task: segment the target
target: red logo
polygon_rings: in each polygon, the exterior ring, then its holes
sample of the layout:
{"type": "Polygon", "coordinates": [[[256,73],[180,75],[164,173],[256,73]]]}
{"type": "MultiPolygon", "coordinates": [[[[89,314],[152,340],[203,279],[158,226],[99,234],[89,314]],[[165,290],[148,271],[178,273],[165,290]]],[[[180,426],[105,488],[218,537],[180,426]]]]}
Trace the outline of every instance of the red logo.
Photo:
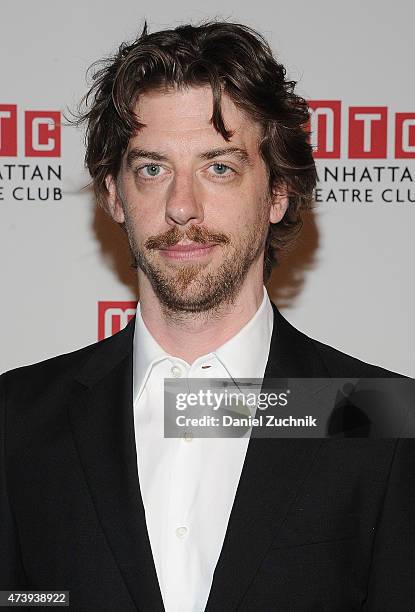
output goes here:
{"type": "Polygon", "coordinates": [[[8,156],[13,157],[17,155],[17,105],[0,105],[0,156],[8,156]]]}
{"type": "Polygon", "coordinates": [[[341,130],[341,101],[324,101],[320,100],[308,102],[312,110],[311,121],[311,130],[314,141],[314,158],[340,158],[341,130]]]}
{"type": "Polygon", "coordinates": [[[395,131],[396,135],[395,146],[395,158],[415,158],[415,113],[397,113],[395,119],[395,131]]]}
{"type": "Polygon", "coordinates": [[[370,158],[387,158],[387,107],[349,107],[349,158],[355,159],[370,158]]]}
{"type": "MultiPolygon", "coordinates": [[[[388,108],[384,106],[350,106],[348,110],[347,120],[348,124],[347,129],[348,133],[347,154],[349,159],[362,159],[369,158],[386,159],[388,155],[388,108]]],[[[345,136],[342,132],[342,111],[341,100],[315,100],[308,103],[312,113],[309,128],[315,158],[334,158],[339,159],[341,155],[342,140],[345,136]]],[[[395,158],[415,158],[415,113],[395,113],[393,124],[389,125],[389,131],[394,137],[394,151],[389,151],[390,155],[394,154],[395,158]]]]}
{"type": "Polygon", "coordinates": [[[41,156],[48,157],[59,157],[61,153],[61,140],[60,117],[60,112],[56,111],[25,111],[25,153],[26,157],[37,157],[41,156]]]}
{"type": "MultiPolygon", "coordinates": [[[[25,153],[26,157],[60,157],[61,153],[61,116],[60,111],[25,111],[24,127],[25,133],[24,141],[25,143],[25,153]]],[[[0,156],[17,157],[17,138],[18,134],[17,105],[0,105],[0,156]]]]}
{"type": "Polygon", "coordinates": [[[98,340],[102,340],[118,332],[125,327],[134,315],[135,315],[137,303],[136,301],[98,301],[98,340]]]}

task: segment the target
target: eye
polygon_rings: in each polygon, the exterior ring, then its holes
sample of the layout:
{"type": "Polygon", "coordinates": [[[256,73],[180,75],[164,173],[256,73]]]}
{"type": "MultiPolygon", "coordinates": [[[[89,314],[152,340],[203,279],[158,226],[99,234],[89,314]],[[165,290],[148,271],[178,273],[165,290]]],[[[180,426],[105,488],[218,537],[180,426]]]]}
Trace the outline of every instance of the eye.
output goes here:
{"type": "Polygon", "coordinates": [[[226,177],[231,175],[235,172],[232,168],[225,164],[220,162],[215,162],[208,168],[213,169],[213,173],[212,174],[219,177],[226,177]]]}
{"type": "Polygon", "coordinates": [[[151,164],[147,164],[138,168],[137,173],[140,177],[145,178],[153,178],[157,177],[161,175],[162,168],[163,167],[158,164],[152,163],[151,164]]]}

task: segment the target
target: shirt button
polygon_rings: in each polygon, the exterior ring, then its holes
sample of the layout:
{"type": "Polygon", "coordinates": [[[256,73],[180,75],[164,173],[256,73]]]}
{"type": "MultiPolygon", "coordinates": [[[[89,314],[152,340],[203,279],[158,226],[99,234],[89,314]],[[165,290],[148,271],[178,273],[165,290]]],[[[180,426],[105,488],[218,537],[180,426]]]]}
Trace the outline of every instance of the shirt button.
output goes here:
{"type": "Polygon", "coordinates": [[[187,442],[192,442],[193,438],[193,434],[190,432],[185,431],[183,435],[183,440],[187,442]]]}
{"type": "Polygon", "coordinates": [[[187,534],[188,532],[188,528],[185,526],[181,526],[176,529],[176,535],[179,539],[183,539],[187,534]]]}
{"type": "Polygon", "coordinates": [[[177,378],[182,376],[182,370],[179,366],[175,365],[171,367],[171,374],[175,377],[177,378]]]}

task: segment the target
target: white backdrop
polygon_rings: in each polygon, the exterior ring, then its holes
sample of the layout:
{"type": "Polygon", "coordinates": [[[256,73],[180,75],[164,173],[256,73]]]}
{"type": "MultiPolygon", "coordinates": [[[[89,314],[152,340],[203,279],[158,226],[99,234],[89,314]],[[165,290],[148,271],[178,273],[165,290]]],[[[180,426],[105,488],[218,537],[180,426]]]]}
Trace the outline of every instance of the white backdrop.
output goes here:
{"type": "MultiPolygon", "coordinates": [[[[93,61],[114,51],[121,41],[133,39],[146,18],[151,31],[216,16],[251,25],[265,35],[293,78],[299,81],[298,91],[311,101],[341,101],[339,158],[335,157],[338,133],[331,131],[332,114],[325,110],[313,123],[315,142],[323,156],[317,159],[321,180],[314,215],[309,217],[298,248],[273,275],[270,295],[293,324],[315,337],[357,357],[412,376],[415,372],[413,312],[415,308],[413,227],[415,220],[415,114],[413,72],[413,27],[415,8],[412,2],[360,1],[337,2],[318,0],[311,2],[252,3],[184,0],[149,3],[123,0],[113,3],[73,0],[70,4],[47,0],[38,3],[2,2],[0,126],[0,236],[2,271],[0,371],[67,352],[98,340],[98,302],[130,302],[136,298],[134,273],[129,270],[130,257],[121,231],[96,209],[90,191],[81,189],[89,180],[83,168],[83,134],[74,128],[62,127],[60,156],[53,112],[73,108],[86,90],[85,71],[93,61]],[[339,180],[324,178],[328,168],[339,180]],[[359,157],[358,147],[372,157],[359,157]],[[12,150],[17,127],[17,152],[12,150]]],[[[110,312],[103,333],[110,333],[120,322],[110,312]]],[[[126,316],[131,312],[131,304],[121,304],[126,316]]]]}

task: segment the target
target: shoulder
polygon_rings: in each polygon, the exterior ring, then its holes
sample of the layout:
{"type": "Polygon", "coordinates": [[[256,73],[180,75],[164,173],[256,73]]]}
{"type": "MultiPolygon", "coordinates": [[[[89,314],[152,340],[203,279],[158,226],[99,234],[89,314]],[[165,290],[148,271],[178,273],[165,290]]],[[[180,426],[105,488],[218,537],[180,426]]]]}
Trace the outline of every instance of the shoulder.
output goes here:
{"type": "Polygon", "coordinates": [[[271,347],[278,359],[287,362],[289,356],[291,362],[289,370],[293,372],[300,372],[302,377],[322,377],[327,376],[335,378],[362,377],[371,378],[401,376],[401,375],[378,366],[363,361],[311,337],[294,327],[281,313],[276,306],[272,303],[274,313],[275,331],[271,347]]]}
{"type": "Polygon", "coordinates": [[[59,393],[62,394],[73,382],[74,378],[81,377],[84,370],[91,371],[98,359],[102,367],[107,363],[111,364],[120,359],[128,352],[132,345],[134,324],[131,320],[125,329],[110,337],[68,353],[53,357],[31,365],[19,367],[3,373],[0,377],[0,388],[2,392],[20,399],[34,399],[40,395],[59,393]]]}
{"type": "Polygon", "coordinates": [[[368,363],[312,338],[307,337],[320,357],[332,377],[365,377],[369,378],[388,377],[399,377],[402,375],[373,364],[368,363]]]}
{"type": "Polygon", "coordinates": [[[100,343],[95,343],[69,353],[50,358],[37,363],[16,368],[3,373],[0,377],[1,386],[9,393],[23,397],[30,394],[32,398],[47,389],[62,388],[67,381],[71,380],[87,361],[98,345],[100,343]]]}

